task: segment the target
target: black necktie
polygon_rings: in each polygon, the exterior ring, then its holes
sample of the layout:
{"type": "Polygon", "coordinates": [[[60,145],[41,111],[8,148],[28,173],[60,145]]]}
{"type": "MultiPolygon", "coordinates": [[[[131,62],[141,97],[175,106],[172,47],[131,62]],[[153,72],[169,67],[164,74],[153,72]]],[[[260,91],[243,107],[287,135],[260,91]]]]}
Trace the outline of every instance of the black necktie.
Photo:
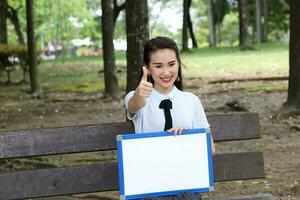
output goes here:
{"type": "Polygon", "coordinates": [[[164,131],[165,131],[172,128],[173,124],[172,126],[172,118],[170,113],[170,109],[172,109],[172,102],[168,99],[164,99],[166,100],[162,100],[159,106],[159,108],[164,109],[165,120],[165,124],[164,131]]]}

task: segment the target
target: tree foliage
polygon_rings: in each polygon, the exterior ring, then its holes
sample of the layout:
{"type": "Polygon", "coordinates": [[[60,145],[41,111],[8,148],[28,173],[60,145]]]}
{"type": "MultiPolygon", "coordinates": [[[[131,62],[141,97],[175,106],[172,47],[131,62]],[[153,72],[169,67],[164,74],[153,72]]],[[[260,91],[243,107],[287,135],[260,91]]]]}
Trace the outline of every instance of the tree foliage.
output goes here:
{"type": "MultiPolygon", "coordinates": [[[[84,38],[89,37],[98,44],[101,44],[101,1],[85,0],[51,0],[47,1],[34,1],[36,9],[36,35],[38,45],[51,41],[61,41],[59,40],[69,41],[76,38],[84,38]]],[[[170,15],[166,14],[171,11],[182,17],[183,12],[182,1],[173,1],[165,0],[159,1],[153,0],[149,0],[149,24],[150,36],[165,35],[172,37],[180,44],[182,36],[182,20],[179,19],[169,20],[170,15]]],[[[217,26],[219,41],[222,44],[235,44],[238,39],[236,26],[237,12],[237,0],[211,0],[214,4],[214,22],[217,26]]],[[[288,31],[289,9],[288,0],[268,0],[269,14],[269,34],[273,40],[281,38],[288,31]]],[[[208,21],[206,11],[207,7],[206,4],[207,0],[192,0],[190,11],[190,17],[193,21],[193,27],[197,43],[201,46],[208,43],[208,21]]],[[[26,31],[25,0],[7,0],[9,6],[10,16],[15,13],[18,18],[19,29],[16,28],[17,23],[13,24],[11,20],[8,20],[7,30],[8,32],[8,41],[15,44],[22,43],[22,35],[26,39],[25,35],[26,31]],[[19,30],[18,34],[15,33],[19,30]]],[[[125,5],[125,0],[114,0],[115,6],[114,16],[119,13],[115,26],[114,38],[124,40],[126,36],[125,29],[125,12],[119,12],[125,5]]],[[[255,1],[249,1],[249,26],[254,27],[255,21],[255,1]]]]}
{"type": "MultiPolygon", "coordinates": [[[[34,1],[34,5],[36,9],[35,19],[36,31],[37,42],[43,43],[49,41],[60,41],[62,36],[65,40],[70,40],[76,38],[94,37],[99,39],[100,31],[96,29],[96,24],[97,22],[94,18],[94,14],[90,6],[92,6],[85,0],[51,1],[34,1]]],[[[17,12],[17,16],[19,20],[20,30],[24,36],[26,32],[26,16],[25,1],[15,0],[7,0],[9,7],[17,12]]],[[[15,34],[9,34],[9,40],[15,44],[18,39],[15,34]]],[[[10,22],[8,29],[10,32],[14,32],[13,26],[10,22]]]]}
{"type": "Polygon", "coordinates": [[[278,0],[274,1],[269,0],[268,3],[269,1],[268,7],[269,5],[269,34],[272,34],[270,35],[276,37],[279,39],[278,37],[282,37],[289,29],[289,14],[290,10],[289,9],[289,5],[286,0],[278,0]]]}

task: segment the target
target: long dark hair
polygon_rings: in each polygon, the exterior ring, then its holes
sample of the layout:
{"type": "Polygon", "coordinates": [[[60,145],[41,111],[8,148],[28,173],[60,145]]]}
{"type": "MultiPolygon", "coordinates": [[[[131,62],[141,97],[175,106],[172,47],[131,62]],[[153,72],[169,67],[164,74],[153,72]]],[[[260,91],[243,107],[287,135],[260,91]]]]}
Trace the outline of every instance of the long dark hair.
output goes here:
{"type": "MultiPolygon", "coordinates": [[[[178,77],[174,83],[174,84],[179,90],[183,90],[182,83],[181,63],[180,55],[179,57],[179,51],[176,42],[171,39],[167,37],[160,36],[155,38],[154,38],[147,41],[144,46],[144,54],[143,58],[144,64],[145,65],[149,66],[151,53],[161,49],[169,49],[174,50],[177,59],[179,64],[178,75],[178,77]]],[[[143,72],[141,67],[140,69],[140,73],[139,82],[140,82],[143,75],[143,72]]],[[[149,81],[153,84],[154,84],[154,80],[153,80],[152,76],[150,76],[149,81]]]]}

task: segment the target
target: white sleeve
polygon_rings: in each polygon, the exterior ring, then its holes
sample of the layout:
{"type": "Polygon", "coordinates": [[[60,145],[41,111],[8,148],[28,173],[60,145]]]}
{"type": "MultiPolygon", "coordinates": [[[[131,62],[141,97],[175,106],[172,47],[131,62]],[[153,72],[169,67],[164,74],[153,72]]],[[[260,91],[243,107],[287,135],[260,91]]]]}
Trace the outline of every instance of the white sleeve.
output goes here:
{"type": "Polygon", "coordinates": [[[210,126],[207,120],[207,118],[205,114],[204,109],[199,98],[196,95],[195,102],[195,110],[194,125],[193,123],[194,128],[209,128],[210,126]]]}
{"type": "Polygon", "coordinates": [[[133,119],[136,115],[137,114],[133,114],[128,112],[128,108],[129,100],[133,97],[134,93],[134,91],[130,91],[125,97],[124,99],[124,103],[127,111],[127,117],[129,120],[133,120],[133,119]]]}

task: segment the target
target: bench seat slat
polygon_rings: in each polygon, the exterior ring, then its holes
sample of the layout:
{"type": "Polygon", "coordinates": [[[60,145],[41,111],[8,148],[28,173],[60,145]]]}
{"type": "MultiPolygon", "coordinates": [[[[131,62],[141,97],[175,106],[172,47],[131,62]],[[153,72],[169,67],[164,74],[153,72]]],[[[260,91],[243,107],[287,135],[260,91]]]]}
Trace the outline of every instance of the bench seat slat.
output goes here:
{"type": "MultiPolygon", "coordinates": [[[[60,168],[33,170],[0,174],[0,199],[28,198],[31,197],[50,196],[101,191],[116,190],[118,189],[118,177],[117,162],[112,163],[96,164],[85,166],[81,166],[60,168]]],[[[264,177],[264,169],[262,153],[256,152],[249,152],[245,153],[225,154],[216,155],[214,159],[214,169],[215,181],[235,180],[260,178],[264,177]],[[235,166],[233,171],[232,166],[235,166]]]]}
{"type": "Polygon", "coordinates": [[[0,199],[20,199],[34,197],[38,197],[62,195],[81,193],[102,191],[117,190],[118,188],[117,163],[106,163],[104,164],[97,164],[85,166],[72,167],[32,170],[0,174],[0,199]]]}
{"type": "Polygon", "coordinates": [[[243,153],[237,153],[221,154],[214,156],[214,171],[215,181],[222,181],[239,180],[243,180],[255,178],[265,178],[264,164],[263,153],[261,152],[245,152],[243,153]]]}
{"type": "MultiPolygon", "coordinates": [[[[10,131],[0,133],[0,159],[5,158],[10,158],[58,154],[67,153],[86,152],[115,149],[116,147],[116,135],[121,134],[134,132],[133,125],[129,122],[120,122],[116,123],[113,123],[67,127],[51,128],[26,130],[10,131]]],[[[215,142],[223,141],[236,140],[251,139],[260,137],[259,122],[257,113],[241,113],[239,114],[232,114],[208,116],[208,120],[211,125],[213,137],[215,142]]]]}

